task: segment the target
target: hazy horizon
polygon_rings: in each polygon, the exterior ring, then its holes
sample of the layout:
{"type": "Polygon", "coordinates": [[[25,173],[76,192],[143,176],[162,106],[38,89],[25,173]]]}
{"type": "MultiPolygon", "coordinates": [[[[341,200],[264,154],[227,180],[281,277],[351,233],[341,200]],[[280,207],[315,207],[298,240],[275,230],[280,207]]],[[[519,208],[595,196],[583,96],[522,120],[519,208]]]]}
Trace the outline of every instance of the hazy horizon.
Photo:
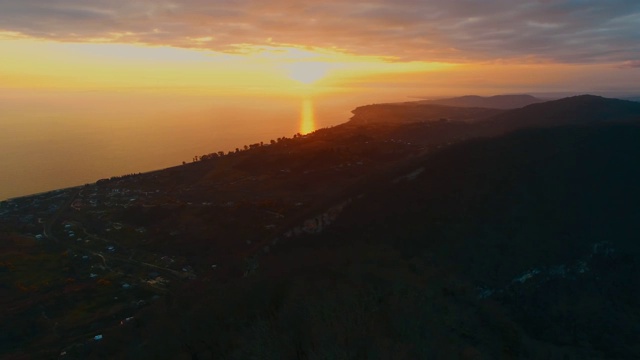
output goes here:
{"type": "MultiPolygon", "coordinates": [[[[201,95],[181,96],[173,94],[110,92],[76,92],[21,93],[16,93],[8,100],[0,98],[3,114],[2,125],[5,129],[0,136],[0,151],[5,155],[0,161],[3,174],[0,178],[0,200],[29,195],[94,182],[102,178],[156,170],[179,165],[184,161],[190,162],[193,157],[219,151],[231,151],[249,144],[264,142],[297,133],[308,133],[321,128],[338,125],[348,121],[355,107],[375,103],[414,101],[422,97],[377,93],[347,94],[311,97],[305,96],[211,96],[201,95]]],[[[556,97],[571,96],[581,92],[555,93],[556,97]]],[[[553,94],[533,93],[537,97],[553,94]]],[[[613,94],[599,93],[605,97],[613,94]]]]}
{"type": "Polygon", "coordinates": [[[448,97],[465,95],[532,94],[640,95],[640,49],[637,45],[637,18],[640,14],[640,4],[632,1],[578,2],[555,0],[518,3],[496,0],[476,4],[461,0],[446,2],[404,0],[400,1],[305,2],[279,1],[206,2],[191,0],[158,3],[142,1],[0,1],[0,127],[3,153],[0,198],[91,182],[99,178],[166,167],[191,159],[193,155],[232,148],[298,132],[301,113],[314,114],[317,123],[306,130],[346,122],[353,107],[378,102],[407,101],[417,97],[448,97]]]}
{"type": "Polygon", "coordinates": [[[354,108],[368,103],[412,100],[401,96],[366,94],[353,94],[349,96],[272,96],[268,95],[234,96],[181,95],[171,94],[111,92],[75,92],[14,93],[10,99],[0,98],[3,117],[0,122],[4,130],[0,135],[0,150],[4,155],[0,160],[0,200],[95,182],[102,178],[162,169],[191,161],[193,157],[219,151],[229,151],[254,143],[265,142],[347,122],[354,108]]]}

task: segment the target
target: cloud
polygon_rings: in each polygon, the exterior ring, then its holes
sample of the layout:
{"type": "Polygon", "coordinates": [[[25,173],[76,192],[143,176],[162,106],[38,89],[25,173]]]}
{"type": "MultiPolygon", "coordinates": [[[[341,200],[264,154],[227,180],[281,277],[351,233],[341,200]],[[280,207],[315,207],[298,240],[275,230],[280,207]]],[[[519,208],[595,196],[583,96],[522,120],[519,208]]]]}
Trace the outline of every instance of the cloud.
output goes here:
{"type": "Polygon", "coordinates": [[[0,0],[0,32],[18,32],[28,36],[63,41],[108,41],[205,48],[217,51],[236,51],[241,47],[281,44],[339,49],[357,54],[388,56],[404,60],[449,61],[488,61],[523,58],[574,63],[619,62],[640,57],[640,3],[636,0],[541,0],[535,1],[513,0],[450,0],[446,2],[431,0],[325,0],[321,1],[295,0],[0,0]]]}
{"type": "Polygon", "coordinates": [[[618,67],[622,69],[639,68],[640,68],[640,60],[630,60],[624,62],[620,65],[618,67]]]}

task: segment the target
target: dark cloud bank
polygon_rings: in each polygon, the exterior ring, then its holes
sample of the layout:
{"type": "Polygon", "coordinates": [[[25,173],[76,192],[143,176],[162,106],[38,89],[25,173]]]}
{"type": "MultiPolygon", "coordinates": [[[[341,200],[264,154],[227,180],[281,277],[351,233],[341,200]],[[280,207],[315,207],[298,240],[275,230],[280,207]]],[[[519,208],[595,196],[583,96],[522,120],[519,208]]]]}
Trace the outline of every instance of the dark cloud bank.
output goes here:
{"type": "Polygon", "coordinates": [[[0,30],[18,32],[28,36],[66,41],[87,41],[98,38],[124,42],[135,42],[182,47],[201,47],[219,51],[233,51],[244,45],[290,44],[298,46],[333,47],[358,54],[393,56],[404,60],[455,61],[505,59],[526,57],[573,63],[616,62],[625,68],[637,68],[640,54],[640,2],[636,0],[550,0],[528,1],[500,0],[475,1],[469,0],[436,1],[400,0],[347,1],[249,0],[198,0],[166,1],[136,0],[0,0],[0,30]]]}

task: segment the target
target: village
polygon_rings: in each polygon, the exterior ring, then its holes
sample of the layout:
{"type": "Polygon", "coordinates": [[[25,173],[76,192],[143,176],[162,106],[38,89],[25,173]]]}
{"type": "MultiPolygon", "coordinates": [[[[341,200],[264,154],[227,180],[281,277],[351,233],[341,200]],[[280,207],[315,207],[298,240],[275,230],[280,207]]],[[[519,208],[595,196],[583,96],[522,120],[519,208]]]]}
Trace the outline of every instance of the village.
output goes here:
{"type": "Polygon", "coordinates": [[[3,282],[7,284],[8,313],[4,320],[32,318],[31,322],[38,325],[31,335],[6,329],[18,347],[24,340],[33,346],[52,347],[51,342],[64,331],[67,340],[58,353],[63,358],[78,349],[99,343],[115,329],[132,324],[142,309],[191,282],[201,284],[234,281],[261,272],[260,263],[280,247],[308,234],[319,234],[339,217],[342,211],[353,199],[345,196],[345,191],[382,169],[395,166],[403,160],[426,152],[442,144],[415,144],[402,138],[386,136],[394,129],[373,124],[369,131],[354,137],[353,130],[338,128],[320,130],[310,135],[279,139],[269,144],[256,144],[229,154],[193,157],[195,161],[167,169],[141,174],[118,176],[88,184],[0,202],[0,231],[16,241],[4,244],[13,251],[0,258],[3,282]]]}

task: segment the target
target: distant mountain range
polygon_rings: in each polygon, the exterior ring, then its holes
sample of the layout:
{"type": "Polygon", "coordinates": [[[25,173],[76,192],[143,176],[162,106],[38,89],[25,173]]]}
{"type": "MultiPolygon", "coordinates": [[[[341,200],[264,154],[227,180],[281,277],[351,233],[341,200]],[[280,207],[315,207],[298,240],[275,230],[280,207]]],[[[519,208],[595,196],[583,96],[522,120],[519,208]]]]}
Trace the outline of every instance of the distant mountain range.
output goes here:
{"type": "Polygon", "coordinates": [[[640,120],[640,103],[626,100],[612,99],[591,95],[581,95],[562,99],[536,103],[515,109],[492,109],[480,107],[467,108],[414,102],[366,105],[353,110],[354,115],[348,125],[357,126],[378,124],[395,125],[396,138],[404,136],[414,142],[435,141],[449,142],[455,139],[495,136],[511,131],[526,128],[610,122],[624,122],[640,120]],[[421,125],[429,123],[429,127],[421,125]]]}
{"type": "Polygon", "coordinates": [[[545,101],[530,95],[500,95],[485,97],[474,95],[465,96],[441,99],[420,101],[421,104],[430,104],[451,106],[460,107],[477,107],[499,109],[514,109],[537,103],[545,101]]]}
{"type": "Polygon", "coordinates": [[[557,126],[573,124],[584,124],[633,121],[640,120],[640,103],[626,100],[612,99],[590,95],[581,95],[562,99],[534,104],[504,112],[487,119],[483,122],[483,126],[489,127],[494,131],[503,132],[523,128],[557,126]]]}
{"type": "Polygon", "coordinates": [[[529,95],[501,95],[489,97],[471,95],[459,97],[435,100],[426,100],[400,103],[378,104],[359,107],[352,111],[354,115],[351,121],[361,123],[408,123],[412,122],[445,120],[456,121],[475,121],[491,117],[504,111],[542,102],[542,100],[529,95]]]}
{"type": "Polygon", "coordinates": [[[500,113],[505,110],[485,108],[474,108],[456,107],[418,102],[409,102],[405,103],[377,104],[358,107],[351,112],[355,115],[351,119],[351,124],[396,124],[422,122],[430,122],[442,120],[464,122],[469,122],[487,118],[500,113]]]}

